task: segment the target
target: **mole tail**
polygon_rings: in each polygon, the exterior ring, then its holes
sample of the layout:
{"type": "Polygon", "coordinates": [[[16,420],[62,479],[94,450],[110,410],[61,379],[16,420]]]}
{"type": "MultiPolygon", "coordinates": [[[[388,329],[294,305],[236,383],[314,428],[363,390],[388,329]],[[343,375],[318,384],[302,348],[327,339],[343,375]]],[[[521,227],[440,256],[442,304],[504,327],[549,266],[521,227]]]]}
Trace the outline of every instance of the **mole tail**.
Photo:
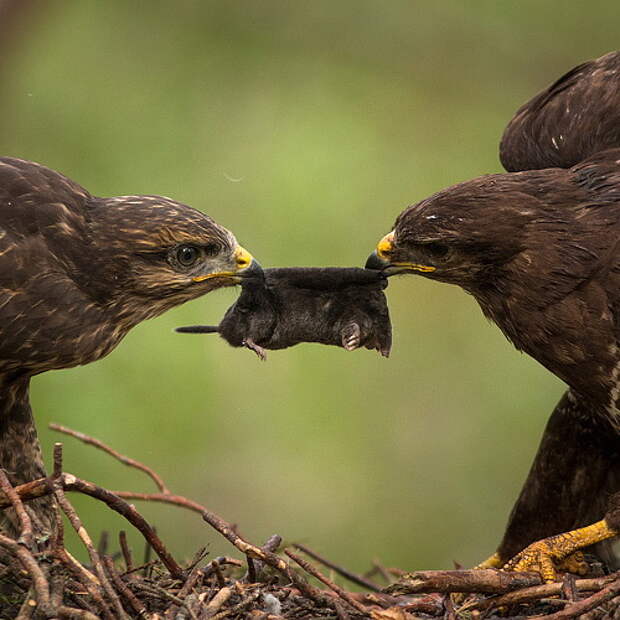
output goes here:
{"type": "Polygon", "coordinates": [[[212,333],[219,333],[219,326],[197,325],[193,326],[187,326],[175,328],[175,331],[181,333],[201,333],[205,334],[212,333]]]}

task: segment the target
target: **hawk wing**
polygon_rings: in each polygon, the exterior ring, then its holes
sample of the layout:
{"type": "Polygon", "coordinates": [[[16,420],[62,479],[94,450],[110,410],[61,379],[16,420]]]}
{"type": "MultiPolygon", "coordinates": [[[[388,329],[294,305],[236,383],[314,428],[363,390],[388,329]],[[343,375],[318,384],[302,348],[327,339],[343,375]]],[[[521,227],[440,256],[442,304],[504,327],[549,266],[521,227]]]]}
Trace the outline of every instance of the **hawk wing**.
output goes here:
{"type": "Polygon", "coordinates": [[[612,52],[597,59],[586,62],[574,68],[522,106],[506,127],[500,143],[500,160],[505,169],[510,172],[556,167],[569,168],[596,153],[611,148],[620,147],[620,52],[612,52]]]}
{"type": "Polygon", "coordinates": [[[73,241],[83,235],[87,226],[84,205],[91,196],[85,189],[56,172],[34,163],[11,158],[0,158],[0,373],[26,369],[33,372],[70,363],[76,347],[67,347],[67,323],[75,326],[75,339],[79,337],[79,323],[75,311],[89,302],[65,269],[67,253],[80,248],[73,241]],[[64,346],[59,338],[64,331],[64,346]]]}

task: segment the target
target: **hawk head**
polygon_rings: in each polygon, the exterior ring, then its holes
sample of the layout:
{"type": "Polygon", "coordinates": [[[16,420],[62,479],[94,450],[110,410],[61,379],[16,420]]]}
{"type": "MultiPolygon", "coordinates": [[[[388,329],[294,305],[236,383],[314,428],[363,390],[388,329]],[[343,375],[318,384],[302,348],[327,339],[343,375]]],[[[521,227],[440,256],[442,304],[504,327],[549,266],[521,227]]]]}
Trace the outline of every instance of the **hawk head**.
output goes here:
{"type": "Polygon", "coordinates": [[[411,273],[460,286],[475,297],[486,316],[493,320],[518,349],[527,352],[582,394],[602,386],[604,395],[615,359],[608,351],[615,351],[616,338],[612,312],[620,280],[617,264],[619,219],[618,210],[620,171],[620,149],[597,155],[568,170],[556,168],[485,176],[450,187],[405,210],[397,219],[393,230],[381,240],[365,265],[387,274],[411,273]]]}
{"type": "Polygon", "coordinates": [[[515,303],[534,309],[543,309],[563,299],[594,277],[610,261],[617,243],[617,183],[620,178],[620,149],[599,154],[568,170],[555,168],[514,173],[486,175],[448,188],[408,208],[397,218],[393,230],[380,241],[367,263],[367,267],[382,270],[387,274],[412,273],[458,285],[474,295],[486,310],[495,316],[495,309],[489,307],[489,303],[505,305],[515,303]]]}
{"type": "Polygon", "coordinates": [[[87,258],[94,263],[89,269],[79,257],[74,257],[74,262],[83,266],[82,272],[89,280],[90,291],[100,289],[102,295],[113,297],[115,302],[127,304],[127,309],[147,306],[149,316],[154,316],[173,306],[221,287],[240,283],[246,277],[254,275],[261,271],[260,266],[246,250],[240,246],[232,233],[201,212],[170,199],[158,196],[124,196],[115,198],[93,199],[87,206],[90,217],[90,250],[87,258]]]}
{"type": "Polygon", "coordinates": [[[202,212],[165,197],[145,195],[99,198],[59,173],[35,163],[11,158],[0,158],[0,371],[29,368],[30,373],[87,363],[106,355],[133,326],[168,309],[221,287],[240,283],[245,277],[262,271],[251,255],[239,245],[231,233],[202,212]]]}
{"type": "Polygon", "coordinates": [[[396,220],[393,230],[380,240],[375,251],[368,259],[366,267],[383,270],[386,274],[411,273],[458,285],[473,293],[496,279],[504,267],[528,247],[535,230],[534,221],[544,215],[545,208],[538,196],[527,191],[525,179],[512,178],[522,176],[516,175],[489,175],[450,187],[404,210],[396,220]]]}

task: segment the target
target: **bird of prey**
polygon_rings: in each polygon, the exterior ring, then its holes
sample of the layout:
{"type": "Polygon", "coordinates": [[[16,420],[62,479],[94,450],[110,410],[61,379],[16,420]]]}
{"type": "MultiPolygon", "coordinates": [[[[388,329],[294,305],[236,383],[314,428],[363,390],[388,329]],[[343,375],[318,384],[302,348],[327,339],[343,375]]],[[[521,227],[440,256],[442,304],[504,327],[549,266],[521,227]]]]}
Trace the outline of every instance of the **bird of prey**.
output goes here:
{"type": "Polygon", "coordinates": [[[484,314],[496,323],[516,348],[529,354],[568,385],[568,389],[551,415],[538,452],[497,551],[484,565],[538,571],[548,582],[556,577],[556,565],[564,559],[580,559],[573,551],[619,534],[616,509],[606,513],[608,502],[620,489],[620,147],[620,132],[620,52],[578,66],[523,106],[509,124],[501,141],[501,160],[510,172],[483,176],[448,188],[406,209],[398,217],[392,231],[383,238],[366,264],[387,274],[410,273],[457,285],[475,297],[484,314]]]}
{"type": "Polygon", "coordinates": [[[391,348],[391,325],[384,291],[388,281],[380,272],[355,268],[285,268],[265,269],[264,273],[244,280],[240,297],[227,312],[218,326],[192,326],[177,328],[181,333],[217,333],[231,345],[237,347],[244,346],[254,351],[262,360],[266,359],[266,349],[284,349],[303,342],[314,342],[342,347],[350,351],[363,347],[377,350],[387,358],[391,348]]]}
{"type": "MultiPolygon", "coordinates": [[[[108,354],[133,326],[179,304],[223,286],[236,284],[261,268],[237,242],[234,235],[201,212],[165,197],[132,195],[109,198],[96,197],[67,177],[34,162],[0,157],[0,467],[6,470],[12,483],[18,484],[46,475],[29,402],[29,385],[31,377],[41,372],[90,363],[108,354]]],[[[34,502],[37,533],[42,536],[52,527],[48,501],[44,498],[34,502]]]]}

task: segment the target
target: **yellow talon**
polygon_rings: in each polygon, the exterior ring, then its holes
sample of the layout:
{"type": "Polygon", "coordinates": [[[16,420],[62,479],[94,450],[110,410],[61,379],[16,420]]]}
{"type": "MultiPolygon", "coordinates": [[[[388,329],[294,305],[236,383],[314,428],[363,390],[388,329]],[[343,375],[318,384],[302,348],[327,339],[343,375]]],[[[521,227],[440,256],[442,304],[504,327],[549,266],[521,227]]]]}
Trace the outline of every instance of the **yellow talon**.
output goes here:
{"type": "Polygon", "coordinates": [[[558,568],[560,571],[582,576],[586,576],[590,569],[582,551],[576,551],[567,557],[559,563],[558,568]]]}
{"type": "Polygon", "coordinates": [[[530,572],[534,572],[539,573],[544,583],[551,583],[557,580],[557,574],[553,560],[553,551],[551,546],[547,542],[548,538],[544,540],[533,543],[521,552],[505,565],[504,569],[509,571],[530,572]]]}
{"type": "Polygon", "coordinates": [[[531,544],[513,558],[504,566],[504,570],[539,573],[546,584],[557,580],[557,568],[564,568],[582,575],[586,567],[582,553],[574,553],[578,550],[619,534],[618,531],[610,527],[604,519],[591,525],[544,539],[531,544]]]}

